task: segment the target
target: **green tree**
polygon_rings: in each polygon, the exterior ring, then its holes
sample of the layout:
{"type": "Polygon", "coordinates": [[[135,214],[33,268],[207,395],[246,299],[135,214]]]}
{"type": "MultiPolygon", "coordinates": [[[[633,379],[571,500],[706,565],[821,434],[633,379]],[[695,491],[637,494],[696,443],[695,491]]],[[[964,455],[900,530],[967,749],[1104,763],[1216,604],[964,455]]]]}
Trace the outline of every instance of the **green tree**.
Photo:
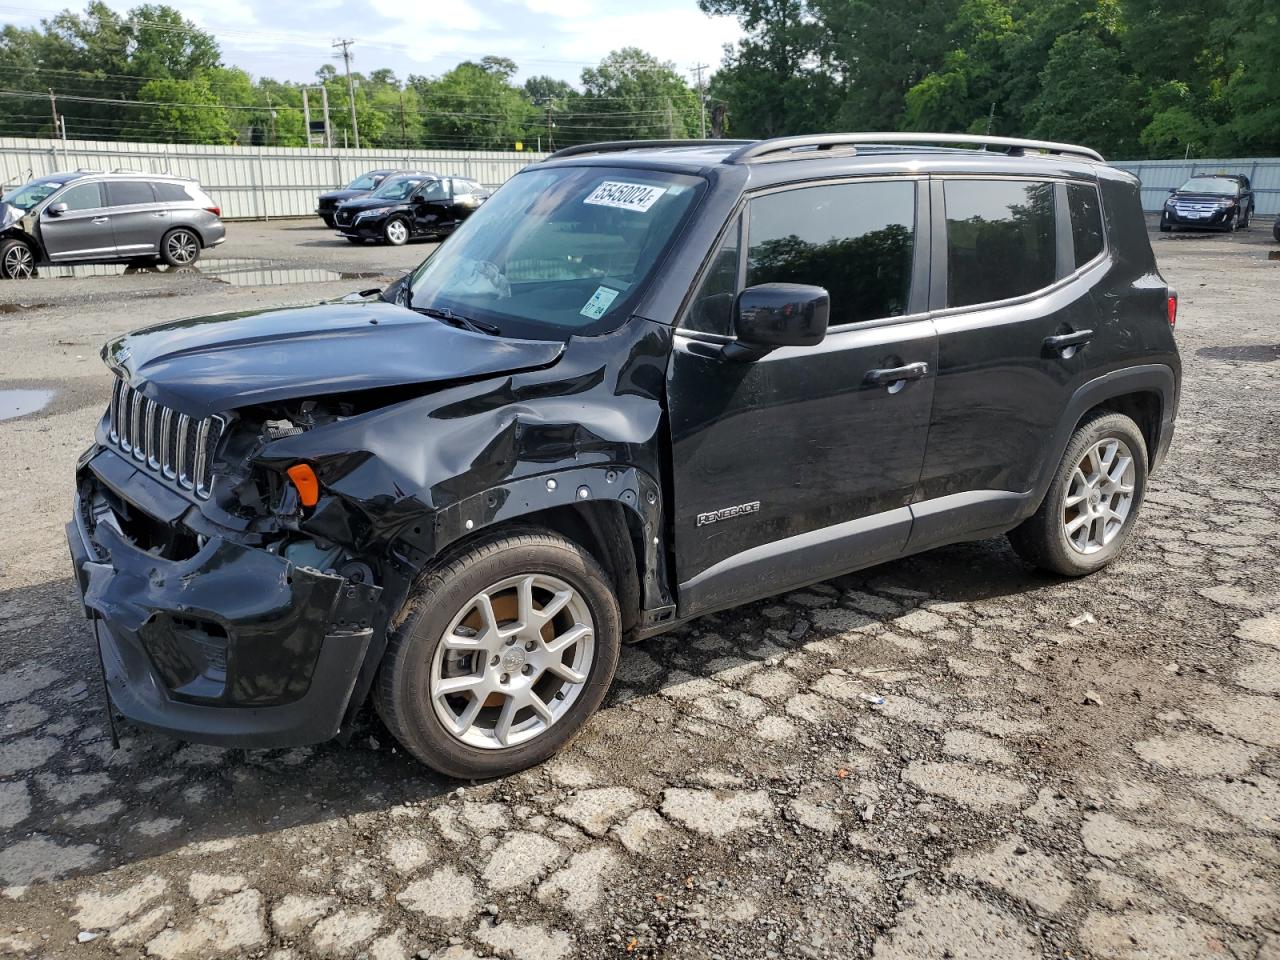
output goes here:
{"type": "Polygon", "coordinates": [[[633,46],[611,52],[595,67],[584,68],[581,77],[583,96],[576,101],[574,113],[559,120],[556,145],[597,140],[636,139],[680,139],[699,135],[699,105],[696,91],[690,88],[671,63],[662,61],[633,46]]]}
{"type": "Polygon", "coordinates": [[[410,76],[408,84],[415,92],[422,120],[422,134],[428,146],[480,149],[511,149],[535,120],[537,114],[522,92],[510,84],[509,79],[517,66],[504,58],[486,57],[480,62],[464,62],[437,78],[410,76]]]}
{"type": "Polygon", "coordinates": [[[232,143],[237,139],[237,130],[227,111],[205,78],[201,77],[193,80],[159,79],[149,81],[140,88],[138,96],[149,103],[145,109],[146,125],[138,127],[126,124],[122,132],[125,138],[165,142],[232,143]]]}

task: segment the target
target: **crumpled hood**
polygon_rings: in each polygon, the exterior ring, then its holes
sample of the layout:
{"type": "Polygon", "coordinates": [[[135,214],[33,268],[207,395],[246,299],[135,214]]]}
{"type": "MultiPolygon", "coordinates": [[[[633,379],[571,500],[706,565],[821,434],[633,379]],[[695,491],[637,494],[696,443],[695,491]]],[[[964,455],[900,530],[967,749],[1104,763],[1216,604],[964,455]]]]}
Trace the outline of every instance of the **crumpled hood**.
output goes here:
{"type": "Polygon", "coordinates": [[[369,300],[190,318],[140,330],[109,341],[102,350],[103,360],[149,398],[194,417],[266,402],[395,386],[439,383],[499,375],[555,364],[565,348],[563,343],[502,338],[463,330],[382,300],[369,300]]]}

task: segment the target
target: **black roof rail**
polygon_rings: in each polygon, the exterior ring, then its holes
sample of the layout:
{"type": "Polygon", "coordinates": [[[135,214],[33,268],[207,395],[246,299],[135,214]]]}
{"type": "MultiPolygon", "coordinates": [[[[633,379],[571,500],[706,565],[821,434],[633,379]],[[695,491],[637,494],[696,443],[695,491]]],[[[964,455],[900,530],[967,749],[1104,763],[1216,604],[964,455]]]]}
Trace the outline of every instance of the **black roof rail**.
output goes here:
{"type": "Polygon", "coordinates": [[[755,141],[741,147],[724,159],[725,163],[745,163],[767,159],[797,159],[807,155],[822,155],[823,151],[844,146],[856,148],[858,144],[884,146],[911,145],[938,145],[959,144],[1005,148],[1011,155],[1018,155],[1028,150],[1065,155],[1072,155],[1099,162],[1105,162],[1101,154],[1088,147],[1051,141],[968,134],[924,133],[870,133],[826,134],[784,137],[755,141]],[[786,157],[777,154],[791,154],[786,157]]]}
{"type": "Polygon", "coordinates": [[[756,143],[757,141],[737,139],[667,139],[665,140],[641,140],[600,142],[566,147],[552,153],[544,159],[549,160],[592,154],[619,152],[642,149],[719,146],[744,146],[756,143]]]}

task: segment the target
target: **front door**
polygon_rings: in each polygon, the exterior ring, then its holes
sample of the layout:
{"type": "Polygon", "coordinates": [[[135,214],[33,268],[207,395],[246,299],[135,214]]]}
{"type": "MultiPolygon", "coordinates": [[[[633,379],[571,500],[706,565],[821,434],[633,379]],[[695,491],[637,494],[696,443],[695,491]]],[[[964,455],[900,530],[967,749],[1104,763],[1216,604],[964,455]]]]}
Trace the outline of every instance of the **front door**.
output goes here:
{"type": "Polygon", "coordinates": [[[735,604],[897,556],[906,544],[911,522],[909,506],[919,478],[932,402],[937,337],[923,311],[927,297],[927,181],[906,178],[811,185],[752,197],[709,261],[677,335],[667,378],[674,484],[673,522],[681,617],[735,604]],[[807,283],[825,287],[831,296],[831,321],[825,340],[814,348],[782,348],[752,362],[724,357],[721,346],[732,337],[732,299],[742,287],[769,282],[807,283]]]}
{"type": "Polygon", "coordinates": [[[40,214],[40,238],[47,258],[52,262],[108,259],[115,255],[115,244],[110,212],[105,208],[100,184],[96,182],[72,184],[50,199],[40,214]],[[66,211],[54,214],[50,208],[65,203],[66,211]]]}
{"type": "Polygon", "coordinates": [[[451,209],[452,198],[447,180],[430,180],[423,183],[415,193],[412,205],[415,235],[431,235],[447,232],[453,224],[451,209]]]}
{"type": "Polygon", "coordinates": [[[158,254],[160,239],[169,227],[170,213],[158,202],[150,183],[143,180],[111,180],[106,183],[107,200],[113,224],[118,257],[148,257],[158,254]]]}

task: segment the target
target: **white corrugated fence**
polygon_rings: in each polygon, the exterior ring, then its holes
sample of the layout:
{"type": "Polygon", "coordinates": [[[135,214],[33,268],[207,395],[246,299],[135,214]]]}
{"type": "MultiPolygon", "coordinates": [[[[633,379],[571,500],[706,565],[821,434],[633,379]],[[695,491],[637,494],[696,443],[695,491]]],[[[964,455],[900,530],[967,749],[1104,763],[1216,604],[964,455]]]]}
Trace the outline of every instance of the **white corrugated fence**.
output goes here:
{"type": "Polygon", "coordinates": [[[226,219],[257,219],[314,215],[316,195],[343,186],[368,170],[382,168],[415,169],[468,177],[495,188],[524,166],[544,158],[546,153],[493,151],[342,149],[181,145],[117,141],[55,140],[0,137],[0,188],[6,190],[36,176],[82,168],[101,170],[128,169],[151,173],[166,173],[197,179],[220,206],[226,219]]]}
{"type": "Polygon", "coordinates": [[[1150,212],[1160,212],[1169,195],[1169,189],[1179,186],[1191,176],[1223,173],[1248,175],[1255,193],[1255,211],[1258,216],[1274,216],[1280,213],[1280,158],[1112,161],[1112,165],[1131,172],[1141,180],[1143,208],[1150,212]]]}
{"type": "MultiPolygon", "coordinates": [[[[106,169],[126,168],[155,173],[167,172],[197,179],[222,207],[228,219],[254,219],[313,215],[316,194],[345,185],[366,170],[391,167],[428,170],[472,178],[494,188],[524,166],[544,158],[546,153],[528,152],[436,150],[414,151],[184,145],[116,141],[56,140],[0,137],[0,187],[7,189],[35,176],[79,168],[106,169]]],[[[1280,214],[1280,158],[1113,161],[1113,165],[1132,172],[1142,180],[1142,204],[1147,211],[1160,211],[1170,189],[1196,174],[1242,173],[1250,177],[1256,196],[1256,212],[1261,216],[1280,214]]]]}

